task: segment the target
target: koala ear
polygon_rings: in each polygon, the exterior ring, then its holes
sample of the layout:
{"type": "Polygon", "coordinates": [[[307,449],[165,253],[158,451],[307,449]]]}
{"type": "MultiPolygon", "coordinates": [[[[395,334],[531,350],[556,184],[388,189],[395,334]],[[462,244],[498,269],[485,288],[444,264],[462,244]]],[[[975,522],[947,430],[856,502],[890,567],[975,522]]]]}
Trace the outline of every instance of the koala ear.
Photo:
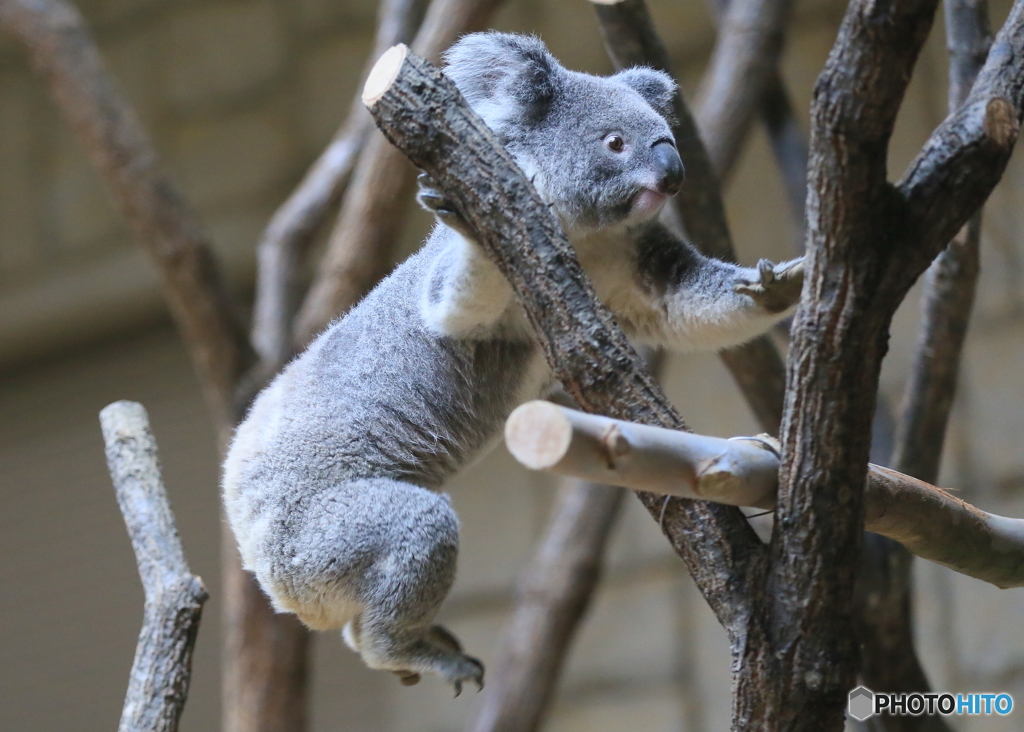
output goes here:
{"type": "Polygon", "coordinates": [[[670,121],[674,118],[674,110],[673,101],[676,88],[676,84],[668,74],[657,70],[645,67],[634,67],[621,71],[610,78],[624,84],[640,94],[657,112],[670,121]]]}
{"type": "Polygon", "coordinates": [[[531,36],[492,32],[466,35],[446,52],[444,72],[452,79],[469,103],[492,127],[509,117],[537,122],[545,116],[558,91],[564,70],[539,39],[531,36]]]}

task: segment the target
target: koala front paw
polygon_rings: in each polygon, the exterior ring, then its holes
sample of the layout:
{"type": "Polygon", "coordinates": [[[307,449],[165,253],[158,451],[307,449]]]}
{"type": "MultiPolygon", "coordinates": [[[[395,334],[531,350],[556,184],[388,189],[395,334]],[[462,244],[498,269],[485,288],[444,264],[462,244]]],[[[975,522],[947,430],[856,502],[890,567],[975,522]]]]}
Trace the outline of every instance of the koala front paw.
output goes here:
{"type": "Polygon", "coordinates": [[[475,237],[468,224],[455,207],[438,188],[436,183],[427,172],[421,172],[417,179],[419,187],[417,198],[422,207],[433,213],[439,222],[454,230],[467,239],[472,241],[475,237]]]}
{"type": "Polygon", "coordinates": [[[769,313],[777,313],[787,310],[799,301],[802,289],[804,276],[804,257],[777,264],[762,258],[756,268],[758,280],[741,279],[735,286],[735,291],[749,296],[761,307],[769,313]]]}

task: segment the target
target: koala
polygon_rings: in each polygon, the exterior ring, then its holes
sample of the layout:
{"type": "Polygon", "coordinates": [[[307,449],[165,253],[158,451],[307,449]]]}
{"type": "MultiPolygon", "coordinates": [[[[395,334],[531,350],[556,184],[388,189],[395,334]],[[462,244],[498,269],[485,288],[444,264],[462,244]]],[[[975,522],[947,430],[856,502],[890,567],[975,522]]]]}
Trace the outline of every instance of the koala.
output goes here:
{"type": "MultiPolygon", "coordinates": [[[[392,671],[406,684],[416,683],[422,673],[438,674],[460,692],[464,681],[483,685],[483,664],[463,651],[456,637],[433,620],[455,577],[459,522],[442,484],[496,442],[506,417],[521,402],[544,395],[554,382],[508,283],[474,240],[470,230],[429,179],[421,179],[420,201],[439,221],[422,248],[323,333],[261,392],[234,436],[223,468],[223,499],[245,568],[255,574],[277,611],[295,613],[310,629],[337,629],[370,668],[392,671]]],[[[664,73],[640,67],[601,77],[564,69],[537,38],[490,32],[465,36],[447,53],[445,71],[501,141],[557,216],[599,295],[635,341],[682,350],[723,348],[757,336],[787,315],[798,300],[803,274],[801,259],[775,266],[765,260],[752,269],[707,258],[657,221],[665,201],[682,187],[684,171],[669,124],[674,84],[664,73]]]]}

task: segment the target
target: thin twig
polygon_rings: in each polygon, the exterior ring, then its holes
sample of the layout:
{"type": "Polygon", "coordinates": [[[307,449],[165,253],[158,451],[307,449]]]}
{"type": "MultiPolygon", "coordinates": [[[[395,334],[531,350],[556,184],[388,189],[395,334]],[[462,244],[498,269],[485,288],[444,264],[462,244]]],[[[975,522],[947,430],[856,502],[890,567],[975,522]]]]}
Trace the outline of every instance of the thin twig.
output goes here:
{"type": "Polygon", "coordinates": [[[145,612],[118,732],[175,732],[188,695],[193,650],[200,622],[202,607],[208,596],[200,578],[189,569],[162,481],[156,446],[145,409],[139,403],[120,401],[107,406],[99,413],[107,460],[119,504],[132,544],[145,594],[145,612]]]}
{"type": "MultiPolygon", "coordinates": [[[[373,123],[356,93],[347,117],[325,149],[290,196],[276,211],[257,245],[257,276],[251,335],[253,344],[260,356],[264,373],[274,373],[293,354],[292,321],[297,303],[298,271],[313,239],[329,212],[342,199],[359,155],[373,127],[373,123]]],[[[378,12],[378,25],[374,44],[362,75],[364,80],[377,58],[394,44],[410,42],[420,23],[427,5],[427,0],[382,0],[378,12]]]]}
{"type": "MultiPolygon", "coordinates": [[[[345,201],[314,280],[299,311],[295,326],[295,345],[305,345],[334,318],[345,311],[366,294],[390,269],[412,197],[416,171],[381,135],[371,134],[359,159],[345,201]]],[[[462,34],[481,29],[503,0],[432,0],[423,23],[412,44],[417,53],[433,61],[462,34]]]]}

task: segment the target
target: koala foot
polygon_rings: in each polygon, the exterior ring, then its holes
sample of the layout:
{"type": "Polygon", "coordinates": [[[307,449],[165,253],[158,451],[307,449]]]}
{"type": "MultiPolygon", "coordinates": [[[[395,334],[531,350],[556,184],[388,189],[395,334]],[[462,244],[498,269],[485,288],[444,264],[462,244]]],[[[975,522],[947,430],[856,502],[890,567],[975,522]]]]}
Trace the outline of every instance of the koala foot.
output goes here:
{"type": "MultiPolygon", "coordinates": [[[[436,624],[427,631],[425,641],[435,650],[428,655],[432,658],[428,663],[419,665],[419,669],[437,673],[453,686],[456,698],[461,694],[463,683],[469,680],[476,684],[479,690],[483,688],[484,667],[479,660],[463,653],[461,644],[448,630],[436,624]]],[[[420,672],[409,669],[391,670],[404,686],[416,685],[421,679],[420,672]]]]}
{"type": "Polygon", "coordinates": [[[484,667],[478,659],[464,654],[460,643],[447,629],[439,625],[433,625],[428,634],[431,640],[449,650],[453,655],[452,669],[444,674],[446,679],[453,685],[456,697],[461,695],[463,681],[471,681],[477,685],[478,691],[483,689],[484,667]]]}
{"type": "Polygon", "coordinates": [[[423,208],[433,213],[439,222],[449,227],[470,241],[475,240],[475,235],[469,225],[455,207],[438,188],[436,183],[427,172],[419,173],[418,179],[419,191],[417,195],[417,199],[423,208]]]}
{"type": "Polygon", "coordinates": [[[735,291],[749,296],[761,307],[769,313],[779,313],[788,309],[799,301],[803,284],[804,274],[803,264],[805,259],[802,257],[775,265],[767,259],[760,259],[756,268],[758,280],[741,279],[735,286],[735,291]]]}

